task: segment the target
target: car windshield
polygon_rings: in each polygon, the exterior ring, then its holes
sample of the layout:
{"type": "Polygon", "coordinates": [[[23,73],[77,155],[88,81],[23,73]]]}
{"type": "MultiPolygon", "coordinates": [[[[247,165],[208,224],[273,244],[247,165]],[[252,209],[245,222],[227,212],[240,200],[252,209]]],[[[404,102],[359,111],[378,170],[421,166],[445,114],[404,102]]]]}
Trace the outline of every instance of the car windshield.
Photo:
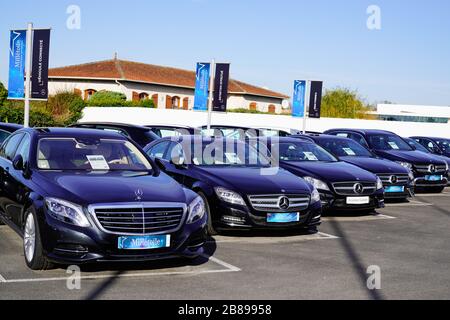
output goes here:
{"type": "Polygon", "coordinates": [[[402,138],[396,135],[392,134],[381,134],[379,135],[371,135],[368,137],[369,143],[371,148],[376,150],[393,151],[391,150],[402,151],[414,151],[409,144],[405,142],[402,138]]]}
{"type": "Polygon", "coordinates": [[[410,146],[414,148],[418,151],[419,151],[426,153],[432,153],[422,145],[416,141],[412,139],[408,139],[406,140],[410,146]]]}
{"type": "Polygon", "coordinates": [[[348,139],[324,139],[319,141],[320,145],[329,152],[339,157],[373,157],[372,153],[358,143],[352,140],[348,139]]]}
{"type": "Polygon", "coordinates": [[[450,153],[450,140],[448,139],[437,139],[436,142],[442,151],[446,153],[450,153]]]}
{"type": "Polygon", "coordinates": [[[312,143],[304,142],[282,142],[277,145],[275,144],[272,145],[272,151],[275,157],[276,155],[276,147],[279,146],[279,157],[281,161],[313,161],[330,162],[334,162],[338,161],[335,157],[330,154],[325,150],[319,146],[312,143]]]}
{"type": "Polygon", "coordinates": [[[150,162],[146,158],[131,142],[124,140],[90,139],[60,138],[43,138],[39,141],[37,153],[37,162],[39,170],[51,170],[64,171],[68,170],[79,171],[148,171],[152,169],[150,162]]]}
{"type": "Polygon", "coordinates": [[[192,163],[197,166],[242,166],[265,167],[270,166],[270,160],[269,156],[264,154],[248,144],[238,140],[229,139],[225,140],[220,139],[215,141],[207,142],[204,141],[201,145],[200,151],[197,144],[192,146],[193,153],[192,158],[192,163]]]}

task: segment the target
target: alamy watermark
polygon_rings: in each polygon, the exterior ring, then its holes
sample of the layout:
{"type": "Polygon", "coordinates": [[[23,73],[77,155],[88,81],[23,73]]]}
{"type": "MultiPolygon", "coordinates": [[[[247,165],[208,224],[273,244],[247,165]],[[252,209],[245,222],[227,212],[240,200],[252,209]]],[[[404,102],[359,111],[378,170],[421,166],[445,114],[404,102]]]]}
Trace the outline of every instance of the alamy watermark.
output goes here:
{"type": "Polygon", "coordinates": [[[80,30],[81,28],[81,10],[80,6],[76,5],[71,5],[67,7],[66,12],[69,15],[66,21],[66,27],[70,30],[80,30]]]}
{"type": "Polygon", "coordinates": [[[375,5],[371,5],[367,8],[367,12],[368,16],[366,25],[369,30],[381,30],[382,26],[381,13],[381,9],[379,6],[375,5]]]}
{"type": "Polygon", "coordinates": [[[67,289],[71,291],[76,290],[81,290],[81,269],[77,266],[69,266],[66,271],[66,273],[70,275],[69,276],[66,281],[66,283],[67,289]]]}
{"type": "Polygon", "coordinates": [[[381,269],[379,266],[373,265],[368,267],[367,272],[369,276],[367,280],[367,288],[370,290],[381,290],[381,269]]]}

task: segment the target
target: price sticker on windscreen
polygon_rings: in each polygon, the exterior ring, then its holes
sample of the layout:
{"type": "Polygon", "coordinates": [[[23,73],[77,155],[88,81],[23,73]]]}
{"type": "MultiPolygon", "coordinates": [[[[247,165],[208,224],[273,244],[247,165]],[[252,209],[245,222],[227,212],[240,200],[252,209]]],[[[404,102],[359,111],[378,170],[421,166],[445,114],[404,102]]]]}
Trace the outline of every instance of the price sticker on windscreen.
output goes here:
{"type": "Polygon", "coordinates": [[[307,160],[312,161],[318,161],[318,159],[315,155],[314,153],[310,152],[304,152],[304,154],[307,160]]]}
{"type": "Polygon", "coordinates": [[[109,170],[110,168],[108,164],[103,155],[88,155],[87,158],[93,170],[109,170]]]}
{"type": "Polygon", "coordinates": [[[400,149],[396,143],[394,142],[388,142],[388,143],[391,147],[391,148],[395,150],[399,150],[400,149]]]}
{"type": "Polygon", "coordinates": [[[344,152],[348,155],[350,156],[354,156],[357,154],[350,148],[343,148],[344,152]]]}

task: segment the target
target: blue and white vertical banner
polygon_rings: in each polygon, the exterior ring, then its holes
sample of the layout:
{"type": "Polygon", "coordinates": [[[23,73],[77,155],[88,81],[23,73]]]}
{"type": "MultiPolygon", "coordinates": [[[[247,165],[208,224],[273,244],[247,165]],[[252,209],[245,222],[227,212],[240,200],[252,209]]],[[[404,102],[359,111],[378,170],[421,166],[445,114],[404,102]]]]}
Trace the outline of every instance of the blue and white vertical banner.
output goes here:
{"type": "Polygon", "coordinates": [[[9,74],[8,97],[10,99],[24,99],[25,95],[25,84],[24,84],[26,56],[26,38],[27,30],[19,30],[17,31],[11,31],[10,40],[10,51],[9,74]]]}
{"type": "Polygon", "coordinates": [[[305,102],[306,92],[306,81],[300,80],[295,80],[294,83],[293,105],[292,109],[292,113],[293,117],[304,117],[305,102]]]}
{"type": "Polygon", "coordinates": [[[209,92],[211,64],[209,63],[197,63],[196,80],[195,92],[194,107],[194,111],[208,111],[208,104],[209,92]]]}

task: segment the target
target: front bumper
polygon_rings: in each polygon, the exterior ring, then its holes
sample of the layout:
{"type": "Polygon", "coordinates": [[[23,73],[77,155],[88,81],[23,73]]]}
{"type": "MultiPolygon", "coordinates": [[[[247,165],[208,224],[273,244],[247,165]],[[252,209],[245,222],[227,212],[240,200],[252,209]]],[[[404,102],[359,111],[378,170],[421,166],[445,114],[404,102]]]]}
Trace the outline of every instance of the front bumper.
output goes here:
{"type": "Polygon", "coordinates": [[[347,197],[356,197],[356,195],[350,196],[339,195],[334,193],[324,191],[320,191],[322,204],[324,210],[328,211],[335,210],[339,211],[343,210],[350,211],[362,211],[378,209],[385,207],[384,193],[381,189],[374,194],[370,195],[361,195],[362,197],[367,196],[369,197],[369,204],[361,204],[355,205],[347,204],[347,197]]]}
{"type": "Polygon", "coordinates": [[[212,206],[213,218],[213,225],[219,230],[274,230],[297,229],[308,229],[321,225],[321,220],[322,208],[320,202],[311,205],[305,210],[300,213],[300,221],[291,223],[267,223],[267,214],[276,212],[264,212],[256,211],[245,206],[227,204],[220,201],[218,201],[212,206]]]}
{"type": "Polygon", "coordinates": [[[386,200],[395,199],[406,199],[412,197],[413,197],[414,193],[413,186],[409,185],[396,185],[391,184],[387,185],[384,185],[385,189],[388,187],[393,187],[391,186],[400,187],[404,187],[404,192],[385,192],[384,197],[386,200]]]}
{"type": "MultiPolygon", "coordinates": [[[[442,180],[436,181],[430,181],[426,180],[425,176],[420,176],[415,178],[413,182],[414,187],[426,188],[429,187],[446,187],[449,183],[449,179],[447,174],[443,174],[445,175],[442,175],[442,180]]],[[[440,175],[442,174],[437,174],[440,175]]]]}
{"type": "Polygon", "coordinates": [[[192,224],[182,226],[177,232],[171,233],[171,243],[169,248],[150,250],[118,250],[118,239],[121,235],[108,234],[100,230],[91,218],[91,227],[84,228],[70,225],[57,220],[43,212],[37,216],[40,216],[40,231],[43,236],[42,242],[44,253],[50,261],[60,264],[79,264],[99,262],[110,262],[121,261],[125,262],[136,261],[145,261],[167,259],[184,257],[187,258],[194,258],[204,253],[203,247],[207,240],[206,217],[192,224]]]}

